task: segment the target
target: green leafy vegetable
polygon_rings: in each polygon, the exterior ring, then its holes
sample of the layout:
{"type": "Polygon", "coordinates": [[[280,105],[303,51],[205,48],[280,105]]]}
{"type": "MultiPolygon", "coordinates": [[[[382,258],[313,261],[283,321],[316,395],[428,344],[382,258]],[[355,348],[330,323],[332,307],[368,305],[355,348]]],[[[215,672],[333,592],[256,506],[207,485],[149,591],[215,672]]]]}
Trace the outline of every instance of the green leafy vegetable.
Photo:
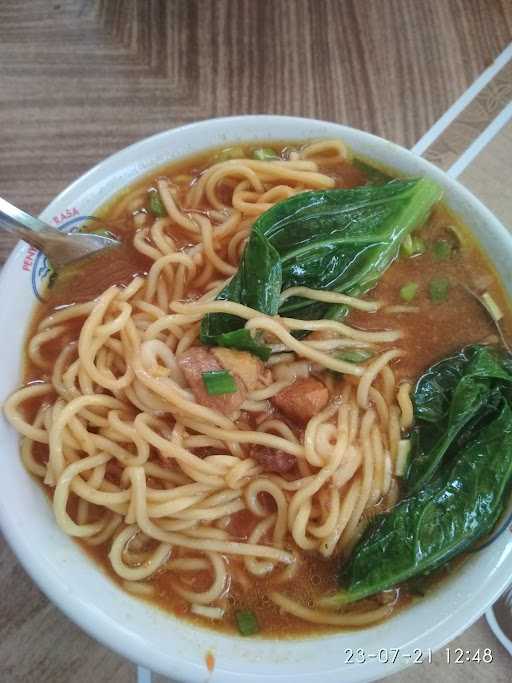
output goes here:
{"type": "Polygon", "coordinates": [[[264,161],[270,161],[277,160],[281,157],[271,148],[266,147],[264,148],[258,148],[254,150],[252,154],[254,159],[264,161]]]}
{"type": "Polygon", "coordinates": [[[241,329],[219,335],[216,339],[216,344],[219,346],[227,347],[250,352],[264,361],[268,360],[271,354],[271,348],[263,343],[257,338],[252,337],[249,330],[244,329],[241,329]]]}
{"type": "Polygon", "coordinates": [[[215,370],[202,373],[203,382],[209,395],[220,395],[229,393],[233,393],[237,391],[237,385],[232,375],[226,370],[215,370]]]}
{"type": "Polygon", "coordinates": [[[239,631],[242,636],[248,636],[253,635],[259,632],[259,625],[255,614],[250,610],[239,610],[235,612],[235,617],[237,625],[239,631]]]}
{"type": "Polygon", "coordinates": [[[447,464],[436,480],[412,497],[405,499],[389,513],[376,518],[354,550],[348,563],[342,570],[341,579],[346,588],[331,599],[331,604],[343,604],[369,596],[412,578],[429,573],[470,547],[479,538],[491,532],[503,510],[512,479],[512,411],[507,401],[502,399],[497,416],[477,433],[474,439],[463,448],[454,462],[447,464]]]}
{"type": "MultiPolygon", "coordinates": [[[[280,294],[283,289],[296,286],[342,292],[357,296],[372,288],[397,255],[403,238],[425,221],[434,203],[440,199],[441,191],[438,185],[427,179],[415,179],[403,181],[392,181],[382,186],[367,186],[350,189],[305,192],[277,204],[259,217],[253,227],[237,273],[216,298],[244,304],[269,315],[278,314],[305,319],[334,318],[346,315],[346,307],[321,303],[298,297],[288,298],[280,307],[280,294]]],[[[219,336],[243,328],[244,321],[232,315],[213,313],[202,319],[201,339],[204,344],[217,344],[219,336]]]]}
{"type": "Polygon", "coordinates": [[[417,427],[413,435],[413,455],[407,476],[409,492],[417,491],[432,479],[449,449],[453,446],[456,451],[460,444],[459,437],[464,434],[465,442],[484,419],[495,412],[503,397],[503,391],[512,384],[512,374],[508,368],[506,359],[491,347],[473,345],[462,350],[456,355],[445,359],[431,367],[418,381],[413,397],[417,427]]]}
{"type": "Polygon", "coordinates": [[[441,303],[447,299],[450,287],[450,281],[446,278],[433,278],[429,284],[429,295],[432,302],[437,303],[441,303]]]}
{"type": "Polygon", "coordinates": [[[400,290],[400,296],[403,300],[407,302],[411,302],[415,298],[418,288],[418,284],[414,282],[409,282],[402,286],[400,290]]]}
{"type": "Polygon", "coordinates": [[[362,349],[349,349],[335,354],[335,357],[341,360],[354,363],[361,363],[366,361],[370,359],[374,354],[370,351],[362,349]]]}
{"type": "Polygon", "coordinates": [[[447,260],[451,257],[452,253],[452,245],[446,240],[438,240],[432,245],[432,250],[433,256],[435,260],[447,260]]]}
{"type": "Polygon", "coordinates": [[[165,207],[157,190],[151,190],[149,193],[149,210],[154,214],[159,217],[164,217],[168,215],[165,207]]]}
{"type": "Polygon", "coordinates": [[[406,581],[421,579],[460,553],[473,547],[476,541],[490,533],[503,512],[512,481],[512,358],[497,349],[476,345],[471,346],[431,367],[419,381],[414,392],[415,413],[418,422],[419,444],[427,445],[432,449],[427,453],[413,448],[409,473],[410,490],[408,497],[387,513],[376,517],[354,549],[348,563],[342,567],[339,578],[344,589],[322,602],[335,606],[361,599],[406,581]]]}

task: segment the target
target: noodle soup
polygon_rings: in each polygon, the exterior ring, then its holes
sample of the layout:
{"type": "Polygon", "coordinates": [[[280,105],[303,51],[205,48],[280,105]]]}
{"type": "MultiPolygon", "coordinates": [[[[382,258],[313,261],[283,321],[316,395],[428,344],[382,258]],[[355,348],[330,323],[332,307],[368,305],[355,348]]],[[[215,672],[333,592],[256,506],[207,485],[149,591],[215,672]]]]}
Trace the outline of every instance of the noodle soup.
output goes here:
{"type": "MultiPolygon", "coordinates": [[[[406,567],[392,567],[379,531],[408,504],[414,514],[427,494],[437,501],[450,483],[458,457],[471,459],[473,443],[496,417],[483,406],[508,404],[509,359],[503,355],[510,332],[510,310],[497,276],[465,229],[442,203],[436,189],[420,180],[393,181],[390,173],[351,156],[340,140],[305,143],[246,145],[217,150],[157,170],[98,211],[99,224],[120,238],[123,246],[60,272],[34,317],[27,345],[26,385],[8,400],[4,412],[23,436],[21,454],[27,469],[44,483],[52,498],[57,522],[127,590],[183,617],[246,635],[281,636],[367,626],[387,618],[422,592],[453,560],[491,531],[502,511],[511,474],[504,469],[493,514],[482,520],[477,534],[463,529],[437,563],[433,551],[406,567]],[[446,446],[430,447],[422,398],[432,365],[442,360],[477,386],[482,405],[434,436],[446,446]],[[477,363],[501,365],[485,376],[485,387],[475,383],[470,369],[477,363]],[[370,552],[371,564],[391,568],[378,577],[362,562],[370,552]]],[[[468,518],[479,501],[458,510],[458,520],[468,518]]],[[[446,385],[441,414],[450,413],[446,385]]],[[[404,550],[411,536],[404,528],[404,550]]]]}

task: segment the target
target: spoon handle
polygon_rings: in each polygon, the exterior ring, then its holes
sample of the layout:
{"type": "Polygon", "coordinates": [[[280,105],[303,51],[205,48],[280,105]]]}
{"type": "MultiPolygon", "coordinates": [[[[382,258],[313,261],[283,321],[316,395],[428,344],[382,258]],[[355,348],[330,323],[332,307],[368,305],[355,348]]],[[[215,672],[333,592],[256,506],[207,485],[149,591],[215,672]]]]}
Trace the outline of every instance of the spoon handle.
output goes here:
{"type": "MultiPolygon", "coordinates": [[[[69,237],[50,226],[43,221],[21,210],[0,197],[0,227],[45,253],[54,264],[64,263],[69,258],[68,253],[73,246],[69,237]]],[[[79,258],[92,250],[85,244],[74,245],[74,251],[79,258]]]]}
{"type": "Polygon", "coordinates": [[[32,232],[51,231],[57,231],[39,219],[21,210],[0,197],[0,227],[4,229],[19,235],[24,238],[28,231],[32,232]]]}
{"type": "Polygon", "coordinates": [[[63,233],[47,224],[43,221],[24,212],[0,197],[0,228],[16,235],[27,243],[44,252],[54,267],[59,267],[102,249],[118,245],[119,241],[112,237],[91,233],[77,233],[71,234],[63,233]]]}

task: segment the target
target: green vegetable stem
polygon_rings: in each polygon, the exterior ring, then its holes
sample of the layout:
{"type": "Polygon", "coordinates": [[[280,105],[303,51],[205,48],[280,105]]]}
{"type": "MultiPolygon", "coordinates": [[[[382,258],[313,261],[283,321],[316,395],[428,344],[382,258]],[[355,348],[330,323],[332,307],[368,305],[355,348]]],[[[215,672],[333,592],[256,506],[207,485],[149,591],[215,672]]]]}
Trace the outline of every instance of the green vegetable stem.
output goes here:
{"type": "Polygon", "coordinates": [[[353,363],[363,363],[370,359],[374,354],[373,352],[368,350],[362,349],[349,349],[335,354],[335,357],[341,360],[353,363]]]}

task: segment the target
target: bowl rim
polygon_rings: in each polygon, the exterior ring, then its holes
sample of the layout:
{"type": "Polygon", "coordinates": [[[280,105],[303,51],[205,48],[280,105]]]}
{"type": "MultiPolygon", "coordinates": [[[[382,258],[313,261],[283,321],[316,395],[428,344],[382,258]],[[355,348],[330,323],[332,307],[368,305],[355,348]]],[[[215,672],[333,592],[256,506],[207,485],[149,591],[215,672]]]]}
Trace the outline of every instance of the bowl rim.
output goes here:
{"type": "MultiPolygon", "coordinates": [[[[299,117],[268,115],[263,114],[213,118],[187,124],[160,132],[135,142],[101,161],[75,180],[54,198],[40,215],[48,221],[56,206],[63,203],[68,195],[95,182],[97,177],[120,168],[131,155],[145,146],[159,142],[164,143],[170,135],[175,136],[218,126],[235,131],[238,124],[271,127],[275,124],[326,126],[342,139],[350,135],[359,136],[365,145],[387,145],[397,157],[396,168],[400,170],[402,158],[414,159],[432,177],[439,181],[445,190],[450,190],[476,210],[500,242],[508,244],[507,250],[512,254],[512,236],[490,210],[464,186],[431,163],[403,147],[367,132],[337,123],[299,117]]],[[[96,609],[93,602],[85,602],[79,597],[64,590],[32,548],[27,545],[0,500],[0,527],[17,558],[39,588],[73,621],[94,638],[128,659],[164,674],[182,676],[182,680],[197,681],[204,679],[204,668],[185,663],[173,672],[161,661],[155,662],[148,654],[145,644],[133,633],[129,633],[117,619],[96,609]]],[[[474,603],[468,605],[437,626],[435,634],[428,632],[422,636],[432,641],[431,650],[435,651],[454,638],[474,622],[503,591],[511,579],[495,578],[494,588],[474,603]]],[[[385,667],[365,666],[364,678],[345,675],[345,670],[340,665],[331,671],[293,676],[297,682],[318,680],[333,681],[343,675],[347,681],[368,681],[395,673],[411,662],[399,662],[385,667]]],[[[276,680],[284,681],[291,674],[283,672],[262,676],[225,669],[218,669],[219,681],[230,683],[241,679],[245,681],[276,680]]],[[[0,303],[6,294],[9,281],[13,276],[20,254],[25,248],[20,242],[10,255],[0,275],[0,303]]],[[[248,140],[265,139],[265,135],[251,137],[247,135],[248,140]]],[[[290,135],[287,139],[299,139],[303,136],[290,135]]],[[[225,141],[237,138],[228,134],[225,141]]],[[[177,665],[170,654],[168,661],[177,665]]],[[[320,133],[317,137],[326,137],[320,133]]]]}

